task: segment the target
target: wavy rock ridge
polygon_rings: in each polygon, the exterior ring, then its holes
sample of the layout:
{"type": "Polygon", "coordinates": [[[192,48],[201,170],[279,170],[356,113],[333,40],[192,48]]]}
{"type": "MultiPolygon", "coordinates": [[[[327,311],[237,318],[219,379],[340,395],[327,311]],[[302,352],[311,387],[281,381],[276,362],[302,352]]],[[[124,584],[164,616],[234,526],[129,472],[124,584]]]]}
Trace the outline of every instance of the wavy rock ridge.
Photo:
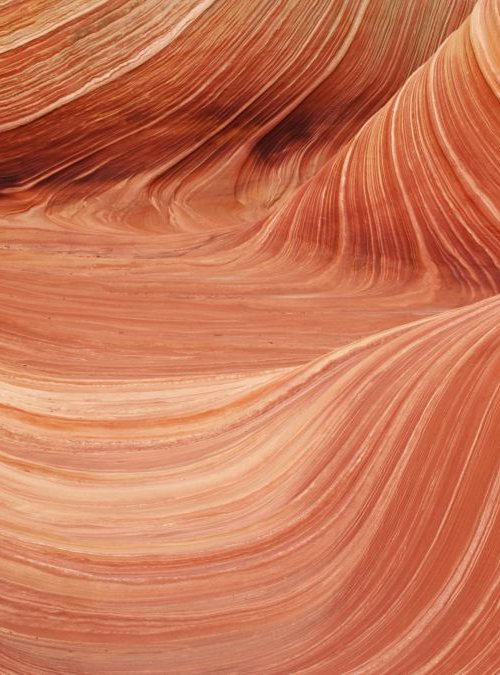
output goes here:
{"type": "Polygon", "coordinates": [[[41,0],[25,3],[9,0],[0,6],[0,669],[5,674],[102,673],[417,673],[494,675],[500,671],[500,197],[500,3],[496,0],[294,0],[235,2],[228,0],[41,0]]]}

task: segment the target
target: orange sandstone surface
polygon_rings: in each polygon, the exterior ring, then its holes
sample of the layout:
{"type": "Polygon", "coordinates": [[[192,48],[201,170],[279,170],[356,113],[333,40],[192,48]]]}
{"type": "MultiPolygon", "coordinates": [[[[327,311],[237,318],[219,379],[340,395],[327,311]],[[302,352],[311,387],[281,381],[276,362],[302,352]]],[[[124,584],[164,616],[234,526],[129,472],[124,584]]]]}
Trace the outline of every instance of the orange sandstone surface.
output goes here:
{"type": "Polygon", "coordinates": [[[0,9],[0,674],[138,674],[497,674],[500,667],[500,1],[483,0],[4,0],[0,9]]]}

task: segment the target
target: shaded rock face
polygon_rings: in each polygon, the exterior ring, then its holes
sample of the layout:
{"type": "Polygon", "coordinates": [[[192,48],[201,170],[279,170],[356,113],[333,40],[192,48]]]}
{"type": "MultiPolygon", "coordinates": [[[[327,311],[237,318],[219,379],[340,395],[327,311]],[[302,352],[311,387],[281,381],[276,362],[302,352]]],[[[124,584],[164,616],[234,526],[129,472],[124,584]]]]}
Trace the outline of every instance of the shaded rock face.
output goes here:
{"type": "Polygon", "coordinates": [[[0,672],[26,675],[82,673],[493,673],[498,671],[500,375],[500,152],[500,6],[497,0],[278,0],[142,0],[40,0],[24,3],[8,0],[0,11],[0,672]]]}

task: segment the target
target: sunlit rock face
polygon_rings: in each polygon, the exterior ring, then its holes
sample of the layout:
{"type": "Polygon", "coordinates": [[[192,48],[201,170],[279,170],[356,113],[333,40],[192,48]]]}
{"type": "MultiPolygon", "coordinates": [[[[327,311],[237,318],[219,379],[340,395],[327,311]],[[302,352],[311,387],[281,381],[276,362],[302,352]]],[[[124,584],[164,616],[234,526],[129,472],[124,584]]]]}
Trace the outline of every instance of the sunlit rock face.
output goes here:
{"type": "Polygon", "coordinates": [[[500,3],[496,0],[94,0],[6,0],[0,11],[0,673],[21,675],[130,673],[321,674],[499,673],[500,521],[500,3]]]}

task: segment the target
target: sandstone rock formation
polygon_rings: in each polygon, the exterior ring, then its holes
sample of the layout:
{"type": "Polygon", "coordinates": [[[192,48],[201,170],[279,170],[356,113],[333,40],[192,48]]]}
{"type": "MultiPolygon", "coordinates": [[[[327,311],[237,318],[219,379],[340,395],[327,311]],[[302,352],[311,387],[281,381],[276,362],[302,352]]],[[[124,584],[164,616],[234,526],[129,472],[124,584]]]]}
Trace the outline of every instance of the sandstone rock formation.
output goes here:
{"type": "Polygon", "coordinates": [[[0,673],[24,675],[86,673],[409,674],[499,673],[500,604],[500,3],[496,0],[93,0],[7,0],[0,5],[0,673]]]}

